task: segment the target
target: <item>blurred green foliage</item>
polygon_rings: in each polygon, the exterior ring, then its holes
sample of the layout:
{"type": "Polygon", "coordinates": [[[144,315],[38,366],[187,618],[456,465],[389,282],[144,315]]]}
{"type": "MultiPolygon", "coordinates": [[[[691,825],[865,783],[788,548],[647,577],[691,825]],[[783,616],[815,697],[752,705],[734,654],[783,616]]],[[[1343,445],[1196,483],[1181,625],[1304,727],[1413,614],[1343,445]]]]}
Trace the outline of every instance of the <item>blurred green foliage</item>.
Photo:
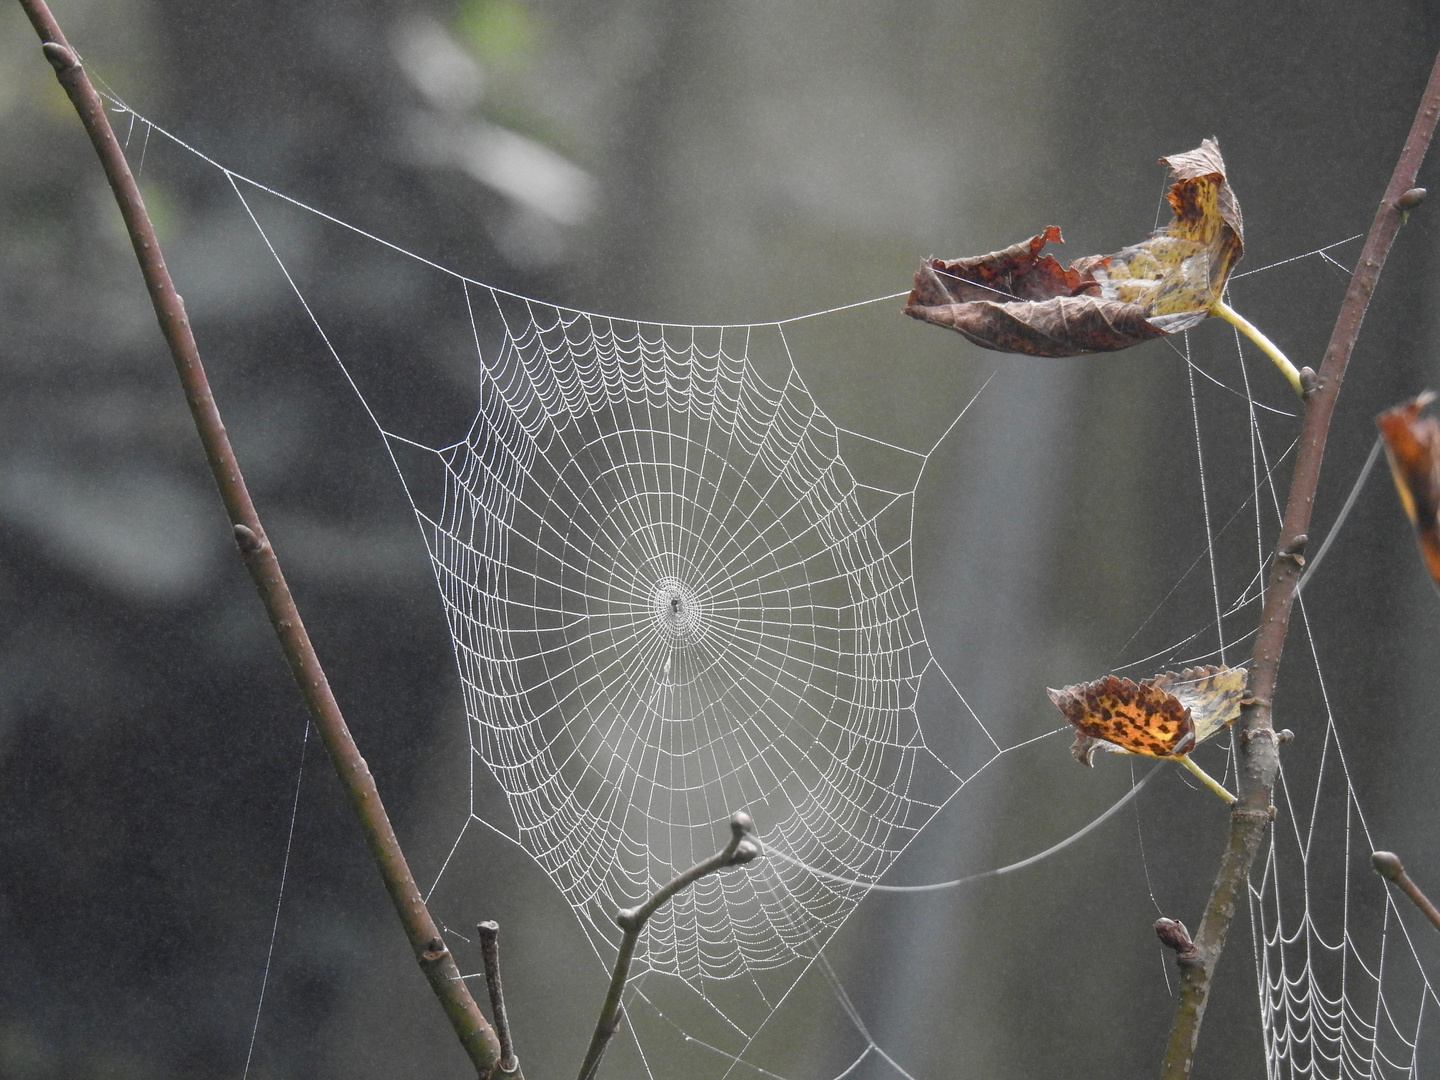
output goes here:
{"type": "Polygon", "coordinates": [[[461,39],[470,46],[481,61],[500,70],[522,68],[535,60],[542,36],[542,22],[529,5],[521,0],[461,0],[454,16],[454,26],[461,39]]]}

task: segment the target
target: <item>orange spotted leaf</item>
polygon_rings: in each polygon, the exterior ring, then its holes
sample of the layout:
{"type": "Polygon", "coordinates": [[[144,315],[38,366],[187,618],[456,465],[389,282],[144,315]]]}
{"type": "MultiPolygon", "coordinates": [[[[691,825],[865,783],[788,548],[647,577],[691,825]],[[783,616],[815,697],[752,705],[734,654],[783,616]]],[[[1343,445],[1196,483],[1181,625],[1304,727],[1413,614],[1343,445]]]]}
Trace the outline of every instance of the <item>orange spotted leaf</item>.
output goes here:
{"type": "Polygon", "coordinates": [[[1110,675],[1094,681],[1048,691],[1050,698],[1078,732],[1072,754],[1089,766],[1097,749],[1163,758],[1181,757],[1232,722],[1239,714],[1247,676],[1246,668],[1205,666],[1164,673],[1139,682],[1110,675]]]}
{"type": "Polygon", "coordinates": [[[1436,585],[1440,588],[1440,425],[1434,417],[1421,417],[1421,412],[1435,397],[1434,392],[1427,392],[1378,415],[1377,422],[1385,442],[1387,455],[1396,487],[1407,515],[1415,527],[1420,550],[1426,566],[1436,585]]]}
{"type": "Polygon", "coordinates": [[[1003,351],[1055,358],[1120,349],[1190,328],[1217,310],[1229,274],[1243,252],[1243,227],[1238,203],[1225,178],[1224,164],[1215,141],[1207,139],[1195,150],[1162,159],[1175,181],[1167,197],[1175,216],[1166,229],[1115,254],[1082,257],[1064,269],[1053,256],[1040,253],[1045,243],[1061,241],[1060,229],[1052,225],[1028,241],[985,255],[954,260],[929,259],[918,271],[904,312],[915,318],[953,329],[980,346],[1003,351]]]}

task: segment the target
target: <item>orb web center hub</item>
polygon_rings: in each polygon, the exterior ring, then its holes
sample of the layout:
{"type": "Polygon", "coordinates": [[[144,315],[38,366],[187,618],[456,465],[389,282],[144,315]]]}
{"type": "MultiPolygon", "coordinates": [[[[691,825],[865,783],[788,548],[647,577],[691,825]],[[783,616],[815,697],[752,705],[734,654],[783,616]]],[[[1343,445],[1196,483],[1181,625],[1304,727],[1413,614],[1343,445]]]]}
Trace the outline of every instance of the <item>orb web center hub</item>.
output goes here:
{"type": "Polygon", "coordinates": [[[702,632],[705,619],[704,606],[693,588],[675,575],[667,575],[658,580],[652,590],[651,597],[652,617],[660,632],[676,644],[696,638],[702,632]]]}

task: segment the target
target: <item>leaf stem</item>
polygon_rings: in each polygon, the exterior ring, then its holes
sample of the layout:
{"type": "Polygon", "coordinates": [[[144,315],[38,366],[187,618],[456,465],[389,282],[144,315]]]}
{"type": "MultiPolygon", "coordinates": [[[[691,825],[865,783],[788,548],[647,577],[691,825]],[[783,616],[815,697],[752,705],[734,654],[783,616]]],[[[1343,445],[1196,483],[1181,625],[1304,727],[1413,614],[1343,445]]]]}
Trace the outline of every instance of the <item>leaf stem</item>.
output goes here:
{"type": "Polygon", "coordinates": [[[1306,394],[1299,371],[1278,347],[1256,327],[1232,308],[1222,299],[1217,299],[1212,307],[1212,312],[1231,324],[1260,348],[1262,352],[1274,362],[1299,396],[1303,399],[1306,394]]]}
{"type": "Polygon", "coordinates": [[[1205,771],[1186,754],[1175,759],[1188,770],[1207,787],[1215,793],[1227,803],[1232,805],[1237,801],[1235,796],[1205,771]]]}

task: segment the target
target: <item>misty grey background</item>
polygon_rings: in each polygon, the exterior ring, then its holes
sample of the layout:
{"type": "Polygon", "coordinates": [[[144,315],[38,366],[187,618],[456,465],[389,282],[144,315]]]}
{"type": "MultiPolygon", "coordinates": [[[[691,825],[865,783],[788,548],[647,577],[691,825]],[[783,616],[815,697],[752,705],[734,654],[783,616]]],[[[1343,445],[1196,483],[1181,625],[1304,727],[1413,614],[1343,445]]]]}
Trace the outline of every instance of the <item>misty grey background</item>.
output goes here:
{"type": "MultiPolygon", "coordinates": [[[[1134,0],[899,4],[535,0],[521,4],[72,2],[54,10],[90,66],[140,111],[235,169],[481,280],[576,307],[676,322],[756,322],[902,291],[921,256],[983,253],[1060,223],[1071,255],[1118,249],[1150,229],[1163,178],[1153,160],[1217,135],[1246,217],[1248,270],[1366,230],[1440,41],[1440,18],[1423,2],[1155,5],[1134,0]],[[435,119],[517,132],[572,164],[570,204],[527,200],[421,145],[435,119]],[[485,81],[422,88],[402,44],[421,25],[466,41],[477,20],[501,44],[480,57],[485,81]]],[[[103,178],[17,6],[0,18],[0,1075],[17,1078],[240,1076],[246,1060],[305,729],[300,703],[237,559],[103,178]]],[[[1011,743],[1056,725],[1043,691],[1145,655],[1129,644],[1203,540],[1183,363],[1160,342],[1113,357],[1050,363],[993,355],[903,317],[891,311],[819,325],[798,353],[802,372],[837,423],[923,446],[993,373],[996,379],[926,471],[916,516],[916,575],[930,640],[978,713],[1011,743]]],[[[409,510],[375,436],[220,182],[152,141],[145,185],[243,464],[330,676],[422,880],[433,875],[465,815],[465,723],[443,621],[409,510]]],[[[954,893],[867,899],[830,954],[877,1040],[915,1077],[1153,1076],[1172,1008],[1151,920],[1198,917],[1225,828],[1223,810],[1168,772],[1142,796],[1144,858],[1132,814],[1032,872],[954,893]]],[[[466,1065],[420,979],[323,756],[309,747],[293,858],[252,1076],[463,1076],[466,1065]]],[[[1440,611],[1388,484],[1378,473],[1306,598],[1369,824],[1420,878],[1440,887],[1434,684],[1440,611]]],[[[534,866],[497,842],[447,878],[446,916],[456,928],[499,918],[519,1049],[532,1080],[575,1069],[606,979],[569,913],[534,866]]],[[[292,237],[344,319],[342,334],[378,368],[403,363],[390,403],[410,423],[464,396],[452,305],[437,274],[398,278],[393,259],[319,231],[292,237]]],[[[1077,769],[1059,736],[1013,758],[941,817],[896,871],[896,880],[931,881],[1021,858],[1089,821],[1130,782],[1124,766],[1077,769]]],[[[1439,381],[1434,209],[1421,209],[1406,228],[1382,282],[1337,413],[1316,522],[1329,524],[1372,441],[1374,412],[1439,381]]],[[[1314,261],[1235,284],[1236,304],[1302,363],[1318,363],[1345,280],[1314,261]]],[[[1237,924],[1208,1016],[1197,1077],[1262,1076],[1249,932],[1237,924]]],[[[803,1001],[791,1021],[787,1075],[830,1077],[860,1049],[853,1031],[803,1001]]],[[[1248,477],[1244,428],[1205,446],[1210,476],[1248,477]]],[[[1192,606],[1171,607],[1145,640],[1172,641],[1210,617],[1204,582],[1192,606]]],[[[1301,736],[1319,729],[1314,691],[1296,692],[1276,716],[1301,736]]],[[[1285,406],[1274,372],[1253,366],[1257,397],[1285,406]]],[[[636,1076],[638,1060],[619,1049],[607,1071],[636,1076]]],[[[860,1075],[894,1075],[872,1058],[860,1075]]]]}

